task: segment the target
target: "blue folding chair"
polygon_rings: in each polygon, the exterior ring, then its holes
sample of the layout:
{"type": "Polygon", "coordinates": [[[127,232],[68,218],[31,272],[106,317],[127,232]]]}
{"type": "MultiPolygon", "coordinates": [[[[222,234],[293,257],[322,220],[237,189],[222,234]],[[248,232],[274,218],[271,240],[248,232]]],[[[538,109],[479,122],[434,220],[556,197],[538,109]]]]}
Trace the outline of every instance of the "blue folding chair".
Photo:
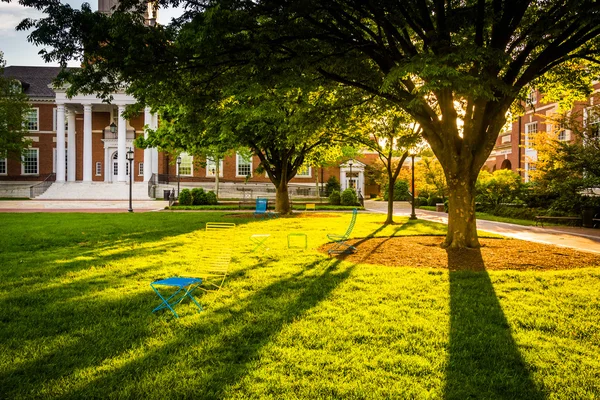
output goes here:
{"type": "Polygon", "coordinates": [[[193,292],[203,283],[201,278],[173,277],[152,282],[150,285],[163,302],[152,311],[153,313],[162,309],[168,308],[178,319],[179,317],[174,308],[177,305],[187,296],[198,307],[199,312],[203,310],[201,305],[196,300],[193,296],[193,292]],[[163,296],[157,288],[156,286],[162,286],[176,288],[176,291],[168,297],[163,296]]]}

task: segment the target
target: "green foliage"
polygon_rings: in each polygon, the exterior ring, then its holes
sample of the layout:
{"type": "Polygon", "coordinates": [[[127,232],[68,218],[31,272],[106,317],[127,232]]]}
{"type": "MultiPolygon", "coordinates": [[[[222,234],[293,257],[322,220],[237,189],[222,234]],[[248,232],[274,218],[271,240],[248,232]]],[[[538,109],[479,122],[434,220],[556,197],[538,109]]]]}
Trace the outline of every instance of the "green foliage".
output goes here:
{"type": "Polygon", "coordinates": [[[218,203],[217,197],[214,191],[209,191],[205,194],[207,202],[206,204],[209,205],[217,205],[218,203]]]}
{"type": "Polygon", "coordinates": [[[341,203],[341,196],[339,191],[337,190],[333,190],[329,196],[329,204],[334,205],[340,205],[341,203]]]}
{"type": "Polygon", "coordinates": [[[444,172],[442,166],[437,158],[433,156],[427,156],[423,155],[420,160],[416,162],[415,169],[415,190],[421,195],[425,197],[440,197],[445,199],[448,189],[444,172]]]}
{"type": "Polygon", "coordinates": [[[525,186],[522,182],[520,175],[512,170],[502,169],[491,173],[484,171],[480,172],[476,185],[476,201],[480,203],[486,208],[493,208],[503,203],[524,203],[524,190],[525,186]]]}
{"type": "Polygon", "coordinates": [[[440,197],[432,196],[433,197],[429,197],[427,201],[427,205],[432,206],[436,206],[436,204],[441,203],[445,203],[444,199],[440,197]]]}
{"type": "Polygon", "coordinates": [[[191,194],[193,199],[192,205],[207,205],[208,203],[206,194],[203,188],[194,188],[191,190],[191,194]]]}
{"type": "Polygon", "coordinates": [[[182,189],[179,194],[178,203],[181,205],[192,205],[193,203],[193,198],[192,194],[189,189],[182,189]]]}
{"type": "Polygon", "coordinates": [[[354,206],[359,204],[358,202],[357,195],[354,189],[352,188],[347,188],[341,193],[340,200],[340,204],[344,206],[354,206]]]}
{"type": "MultiPolygon", "coordinates": [[[[408,182],[403,180],[396,180],[394,187],[394,201],[407,201],[411,199],[408,182]]],[[[388,201],[389,197],[388,185],[386,183],[383,188],[383,196],[385,201],[388,201]]]]}
{"type": "Polygon", "coordinates": [[[326,195],[329,196],[335,191],[340,191],[340,184],[336,177],[332,175],[328,179],[325,187],[326,189],[326,195]]]}
{"type": "Polygon", "coordinates": [[[0,158],[5,158],[7,157],[20,160],[21,151],[26,148],[31,144],[31,140],[25,139],[28,132],[26,128],[26,116],[30,108],[27,97],[24,93],[20,82],[3,76],[5,63],[2,52],[0,52],[0,153],[0,158]]]}

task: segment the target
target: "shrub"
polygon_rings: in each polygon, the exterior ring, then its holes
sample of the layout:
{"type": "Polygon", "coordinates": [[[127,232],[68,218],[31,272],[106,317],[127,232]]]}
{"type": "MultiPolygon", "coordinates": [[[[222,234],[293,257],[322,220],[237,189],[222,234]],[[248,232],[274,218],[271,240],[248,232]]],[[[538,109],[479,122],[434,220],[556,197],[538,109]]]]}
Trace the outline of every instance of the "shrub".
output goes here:
{"type": "MultiPolygon", "coordinates": [[[[405,201],[410,199],[410,195],[408,182],[403,180],[397,180],[394,185],[394,201],[405,201]]],[[[386,183],[383,189],[383,196],[385,201],[387,201],[389,196],[388,189],[388,184],[386,183]]]]}
{"type": "Polygon", "coordinates": [[[329,201],[330,205],[340,205],[341,203],[341,199],[340,192],[337,190],[333,190],[329,196],[329,201]]]}
{"type": "Polygon", "coordinates": [[[204,205],[208,204],[207,201],[206,195],[203,188],[196,188],[192,189],[191,193],[193,200],[193,205],[204,205]]]}
{"type": "Polygon", "coordinates": [[[341,205],[346,206],[351,206],[358,205],[358,201],[356,193],[353,188],[348,188],[341,193],[341,197],[340,201],[341,205]]]}
{"type": "Polygon", "coordinates": [[[493,208],[503,203],[518,203],[523,201],[524,195],[524,184],[522,183],[520,175],[510,170],[498,170],[491,174],[485,171],[481,171],[476,182],[476,201],[482,203],[484,208],[493,208]]]}
{"type": "Polygon", "coordinates": [[[192,195],[189,189],[184,189],[179,193],[179,197],[178,201],[179,205],[192,205],[193,200],[192,195]]]}
{"type": "Polygon", "coordinates": [[[427,204],[430,206],[436,206],[437,203],[444,203],[444,199],[440,198],[441,197],[432,196],[427,200],[427,204]]]}
{"type": "Polygon", "coordinates": [[[209,205],[217,205],[218,203],[217,197],[215,193],[212,191],[210,191],[205,193],[208,206],[209,205]]]}
{"type": "Polygon", "coordinates": [[[331,176],[327,181],[326,186],[326,195],[329,196],[335,191],[339,192],[341,188],[339,182],[335,176],[331,176]]]}

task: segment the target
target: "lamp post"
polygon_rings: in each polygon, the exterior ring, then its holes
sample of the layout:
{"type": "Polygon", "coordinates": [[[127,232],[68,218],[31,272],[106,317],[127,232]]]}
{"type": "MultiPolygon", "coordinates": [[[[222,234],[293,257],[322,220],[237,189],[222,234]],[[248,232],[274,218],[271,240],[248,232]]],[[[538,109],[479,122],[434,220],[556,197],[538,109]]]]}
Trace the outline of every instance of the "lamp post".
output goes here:
{"type": "Polygon", "coordinates": [[[350,160],[348,163],[349,167],[350,181],[349,179],[350,188],[353,188],[353,179],[352,170],[353,162],[350,160]]]}
{"type": "Polygon", "coordinates": [[[181,156],[178,156],[176,160],[177,166],[177,176],[178,180],[177,195],[177,199],[179,198],[180,188],[180,166],[182,161],[181,156]]]}
{"type": "Polygon", "coordinates": [[[412,201],[411,202],[411,214],[409,219],[414,220],[418,219],[417,218],[415,211],[415,182],[414,165],[415,153],[411,154],[411,171],[412,175],[411,190],[412,201]]]}
{"type": "Polygon", "coordinates": [[[133,184],[132,178],[133,176],[132,165],[134,158],[134,152],[131,147],[130,147],[126,154],[126,157],[129,162],[129,178],[130,176],[129,183],[129,207],[128,212],[133,212],[132,203],[132,182],[133,184]]]}

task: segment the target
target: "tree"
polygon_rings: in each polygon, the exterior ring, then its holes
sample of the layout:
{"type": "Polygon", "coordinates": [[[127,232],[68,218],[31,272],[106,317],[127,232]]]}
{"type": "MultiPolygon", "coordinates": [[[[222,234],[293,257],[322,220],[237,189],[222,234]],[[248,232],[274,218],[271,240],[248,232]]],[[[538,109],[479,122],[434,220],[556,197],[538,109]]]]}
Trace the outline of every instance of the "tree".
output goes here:
{"type": "MultiPolygon", "coordinates": [[[[92,13],[88,5],[78,11],[57,2],[27,0],[26,4],[47,12],[47,19],[23,21],[19,29],[36,28],[30,37],[34,43],[51,47],[44,54],[47,60],[65,62],[76,54],[87,62],[71,81],[73,90],[95,86],[94,91],[128,82],[131,93],[138,93],[145,103],[154,89],[147,90],[148,82],[163,90],[169,85],[186,85],[179,74],[164,76],[176,70],[218,78],[224,70],[271,67],[268,72],[299,66],[319,72],[325,78],[387,100],[401,107],[419,123],[425,138],[443,167],[449,189],[449,220],[445,248],[479,247],[475,219],[475,184],[478,173],[490,153],[510,107],[529,92],[530,86],[544,76],[563,82],[573,68],[560,68],[583,59],[596,61],[600,31],[600,4],[590,0],[563,0],[502,2],[491,0],[444,2],[425,0],[389,1],[319,0],[258,0],[251,2],[241,0],[183,1],[187,12],[170,27],[143,28],[141,15],[136,16],[128,11],[135,6],[141,10],[146,3],[136,0],[124,1],[112,17],[92,13]]],[[[181,4],[180,0],[161,0],[160,5],[181,4]]],[[[574,72],[579,77],[587,72],[582,69],[574,72]]]]}
{"type": "Polygon", "coordinates": [[[415,181],[420,193],[427,193],[429,197],[439,197],[445,200],[448,190],[445,175],[442,167],[439,161],[433,156],[422,155],[420,160],[416,164],[415,169],[416,174],[415,181]]]}
{"type": "Polygon", "coordinates": [[[385,169],[387,180],[387,192],[388,206],[385,224],[393,224],[393,212],[394,192],[398,176],[410,150],[415,147],[420,138],[421,128],[411,119],[409,115],[396,107],[390,106],[381,101],[367,103],[364,107],[356,109],[355,124],[357,129],[351,139],[371,150],[376,152],[385,169]]]}
{"type": "Polygon", "coordinates": [[[24,93],[20,82],[4,77],[4,69],[5,63],[2,52],[0,52],[0,154],[0,158],[8,157],[20,160],[22,150],[26,148],[30,145],[31,141],[24,138],[28,133],[26,127],[27,121],[26,116],[30,108],[27,97],[24,93]]]}

